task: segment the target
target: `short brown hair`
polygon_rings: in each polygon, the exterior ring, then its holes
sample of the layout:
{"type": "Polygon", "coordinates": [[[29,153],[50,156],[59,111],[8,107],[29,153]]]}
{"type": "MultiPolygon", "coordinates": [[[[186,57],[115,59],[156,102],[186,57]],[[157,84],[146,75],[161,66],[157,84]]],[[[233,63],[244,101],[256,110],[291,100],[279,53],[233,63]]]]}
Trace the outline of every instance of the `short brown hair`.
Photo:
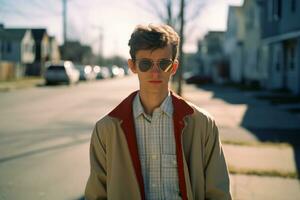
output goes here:
{"type": "Polygon", "coordinates": [[[137,51],[142,50],[154,50],[159,48],[163,48],[170,44],[171,44],[172,50],[172,58],[173,60],[177,59],[178,55],[178,48],[180,40],[179,36],[178,35],[173,28],[167,25],[163,24],[159,25],[150,24],[148,25],[139,25],[137,26],[132,34],[128,44],[130,47],[130,55],[133,60],[135,60],[137,51]]]}

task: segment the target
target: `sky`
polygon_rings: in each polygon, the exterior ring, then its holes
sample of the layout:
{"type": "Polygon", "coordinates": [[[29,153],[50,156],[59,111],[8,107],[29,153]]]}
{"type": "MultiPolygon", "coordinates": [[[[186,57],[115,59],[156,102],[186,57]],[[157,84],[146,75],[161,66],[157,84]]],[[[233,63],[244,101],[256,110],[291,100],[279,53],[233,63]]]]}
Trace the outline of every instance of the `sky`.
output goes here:
{"type": "MultiPolygon", "coordinates": [[[[129,57],[129,52],[128,41],[132,32],[137,24],[162,23],[154,10],[152,5],[156,5],[159,10],[163,0],[67,0],[67,37],[71,40],[78,40],[83,44],[92,46],[94,53],[99,53],[100,45],[100,35],[102,32],[103,38],[102,50],[105,57],[118,55],[126,58],[129,57]]],[[[55,36],[60,45],[63,41],[62,24],[62,0],[0,0],[0,22],[7,28],[25,27],[38,28],[44,27],[51,36],[55,36]]],[[[185,32],[186,40],[184,44],[184,51],[191,53],[197,51],[197,41],[203,37],[208,30],[215,30],[222,31],[226,30],[228,6],[233,5],[237,6],[243,4],[243,0],[206,0],[206,3],[202,6],[198,15],[190,19],[185,32]]],[[[202,0],[188,0],[191,2],[187,10],[187,15],[192,14],[195,8],[199,8],[194,3],[202,0]]],[[[175,3],[179,0],[173,0],[175,3]]]]}

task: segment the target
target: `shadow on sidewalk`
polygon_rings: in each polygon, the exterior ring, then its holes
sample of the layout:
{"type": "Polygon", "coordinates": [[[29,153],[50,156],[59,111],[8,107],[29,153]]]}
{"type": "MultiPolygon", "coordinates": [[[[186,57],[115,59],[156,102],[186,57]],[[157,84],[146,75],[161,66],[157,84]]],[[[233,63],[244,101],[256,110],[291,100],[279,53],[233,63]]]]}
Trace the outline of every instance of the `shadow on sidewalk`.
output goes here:
{"type": "MultiPolygon", "coordinates": [[[[295,159],[296,167],[299,175],[300,169],[300,127],[299,125],[300,121],[294,123],[290,121],[283,116],[273,116],[274,112],[278,108],[255,98],[255,92],[251,91],[243,92],[235,88],[223,86],[213,85],[206,85],[197,87],[207,91],[213,92],[213,98],[221,99],[231,104],[245,104],[248,106],[241,123],[241,126],[248,130],[258,139],[263,142],[276,142],[289,143],[293,147],[295,159]],[[283,126],[278,123],[284,123],[283,126]],[[277,128],[279,127],[284,127],[282,128],[277,128]]],[[[280,110],[283,114],[284,115],[284,111],[280,110]]],[[[293,121],[298,121],[293,118],[293,121]]],[[[288,113],[287,115],[293,115],[288,113]]]]}

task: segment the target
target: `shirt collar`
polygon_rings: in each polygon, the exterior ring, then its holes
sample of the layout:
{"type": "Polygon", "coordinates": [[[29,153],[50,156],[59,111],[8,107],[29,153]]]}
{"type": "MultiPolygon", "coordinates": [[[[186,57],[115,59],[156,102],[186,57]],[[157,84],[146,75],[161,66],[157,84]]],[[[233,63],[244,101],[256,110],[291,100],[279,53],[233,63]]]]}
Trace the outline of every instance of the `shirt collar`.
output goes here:
{"type": "MultiPolygon", "coordinates": [[[[172,117],[173,113],[173,107],[172,100],[170,92],[169,91],[167,96],[161,104],[159,108],[159,109],[170,117],[172,117]]],[[[144,111],[144,109],[141,103],[140,97],[138,92],[135,97],[133,103],[133,110],[134,118],[136,118],[143,114],[144,116],[148,116],[147,115],[144,111]]]]}
{"type": "Polygon", "coordinates": [[[167,96],[160,106],[160,109],[166,114],[170,117],[172,117],[173,113],[173,107],[172,100],[170,92],[169,91],[167,96]]]}
{"type": "Polygon", "coordinates": [[[144,113],[145,113],[142,105],[140,100],[139,93],[140,92],[138,92],[135,97],[133,103],[133,110],[134,118],[137,118],[138,117],[144,113]]]}

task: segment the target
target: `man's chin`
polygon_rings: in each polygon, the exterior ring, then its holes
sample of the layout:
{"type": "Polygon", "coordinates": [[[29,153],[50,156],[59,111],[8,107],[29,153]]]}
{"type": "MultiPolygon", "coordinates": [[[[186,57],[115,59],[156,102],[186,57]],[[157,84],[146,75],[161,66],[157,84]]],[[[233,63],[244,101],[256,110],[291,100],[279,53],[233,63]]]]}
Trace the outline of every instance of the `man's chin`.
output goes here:
{"type": "Polygon", "coordinates": [[[155,86],[151,87],[148,87],[147,91],[150,93],[155,94],[161,94],[168,91],[168,88],[166,88],[159,86],[155,86]]]}

